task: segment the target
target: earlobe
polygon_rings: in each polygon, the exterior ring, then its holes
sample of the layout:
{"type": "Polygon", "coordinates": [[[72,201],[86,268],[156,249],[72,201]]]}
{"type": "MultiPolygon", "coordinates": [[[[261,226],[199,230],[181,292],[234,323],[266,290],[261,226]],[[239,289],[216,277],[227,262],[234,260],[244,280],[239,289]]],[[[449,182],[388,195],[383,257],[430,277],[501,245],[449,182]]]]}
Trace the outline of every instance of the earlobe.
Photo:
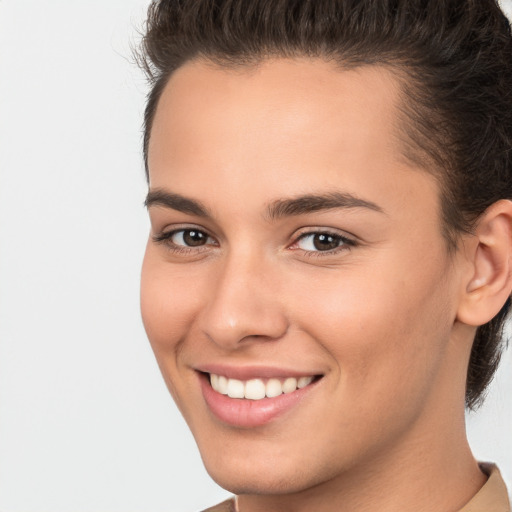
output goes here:
{"type": "Polygon", "coordinates": [[[479,326],[488,322],[497,314],[512,292],[512,201],[500,200],[487,209],[477,223],[474,234],[475,238],[469,256],[471,260],[471,273],[465,285],[464,297],[459,305],[457,319],[466,324],[474,326],[479,326]]]}

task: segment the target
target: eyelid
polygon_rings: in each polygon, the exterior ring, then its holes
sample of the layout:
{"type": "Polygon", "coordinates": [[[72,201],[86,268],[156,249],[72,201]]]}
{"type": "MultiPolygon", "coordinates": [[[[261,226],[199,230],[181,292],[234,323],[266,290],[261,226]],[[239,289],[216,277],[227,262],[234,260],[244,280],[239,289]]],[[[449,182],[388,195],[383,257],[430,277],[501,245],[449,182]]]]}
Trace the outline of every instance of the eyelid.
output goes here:
{"type": "Polygon", "coordinates": [[[288,247],[288,249],[302,251],[304,255],[312,256],[331,256],[343,251],[349,250],[349,249],[358,245],[358,241],[355,236],[334,228],[320,227],[309,227],[307,228],[302,228],[299,232],[294,235],[293,242],[288,247]],[[303,239],[315,235],[326,235],[333,236],[339,239],[341,243],[338,247],[324,251],[320,250],[309,250],[298,247],[294,247],[303,239]]]}
{"type": "Polygon", "coordinates": [[[205,246],[212,245],[207,243],[203,246],[189,246],[176,244],[170,240],[179,232],[192,231],[197,231],[203,233],[207,238],[215,241],[217,246],[218,244],[215,238],[205,228],[194,225],[180,225],[167,229],[165,228],[158,232],[152,235],[152,240],[157,243],[161,243],[166,244],[169,248],[178,250],[178,248],[185,250],[199,251],[204,250],[205,246]]]}
{"type": "Polygon", "coordinates": [[[357,242],[358,238],[354,235],[346,231],[335,228],[330,227],[314,226],[302,228],[295,232],[292,238],[295,242],[301,238],[309,235],[320,234],[326,234],[331,235],[342,238],[342,239],[355,244],[357,242]]]}
{"type": "MultiPolygon", "coordinates": [[[[301,251],[304,255],[313,256],[332,256],[342,251],[346,251],[359,244],[359,240],[353,235],[335,228],[310,226],[302,228],[293,235],[293,241],[286,247],[291,250],[301,251]],[[303,249],[297,246],[300,240],[307,237],[321,234],[333,236],[341,241],[340,245],[332,249],[322,250],[313,250],[303,249]]],[[[176,225],[166,228],[152,235],[152,240],[156,243],[165,245],[169,251],[180,253],[193,253],[197,254],[207,250],[214,246],[218,248],[219,244],[215,237],[206,229],[201,226],[188,224],[184,225],[176,225]],[[207,238],[205,245],[192,246],[177,244],[171,240],[178,233],[186,231],[198,231],[204,234],[207,238]]]]}

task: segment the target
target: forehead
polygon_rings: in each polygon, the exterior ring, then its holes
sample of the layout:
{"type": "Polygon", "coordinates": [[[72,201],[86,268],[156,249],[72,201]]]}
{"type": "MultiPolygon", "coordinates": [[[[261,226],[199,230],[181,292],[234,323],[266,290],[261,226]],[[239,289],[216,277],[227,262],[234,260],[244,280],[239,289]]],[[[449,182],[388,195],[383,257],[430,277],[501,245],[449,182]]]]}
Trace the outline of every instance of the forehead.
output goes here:
{"type": "MultiPolygon", "coordinates": [[[[148,158],[151,189],[168,189],[223,209],[227,215],[258,209],[264,204],[282,198],[315,192],[324,193],[339,190],[381,205],[385,211],[401,210],[408,202],[414,210],[418,201],[411,200],[413,187],[421,194],[427,189],[432,191],[431,204],[437,203],[437,189],[431,178],[403,156],[399,133],[400,82],[385,67],[367,66],[344,71],[325,61],[308,59],[274,59],[249,68],[226,69],[201,61],[187,63],[172,76],[162,94],[155,117],[149,145],[148,158]]],[[[437,209],[428,209],[431,218],[437,218],[437,209]]]]}
{"type": "MultiPolygon", "coordinates": [[[[204,145],[217,147],[219,152],[228,144],[233,159],[241,148],[246,154],[251,148],[261,156],[261,148],[271,140],[273,148],[313,147],[317,141],[334,142],[341,151],[354,153],[364,145],[365,151],[387,148],[396,149],[394,157],[401,157],[397,133],[400,92],[399,81],[385,67],[367,66],[349,70],[341,70],[331,63],[316,59],[267,59],[256,66],[233,69],[221,68],[205,61],[192,61],[177,70],[169,81],[160,99],[152,128],[149,146],[149,167],[162,156],[162,146],[174,160],[180,156],[180,149],[189,149],[192,144],[199,150],[204,145]]],[[[267,146],[264,153],[269,154],[273,149],[267,146]]]]}

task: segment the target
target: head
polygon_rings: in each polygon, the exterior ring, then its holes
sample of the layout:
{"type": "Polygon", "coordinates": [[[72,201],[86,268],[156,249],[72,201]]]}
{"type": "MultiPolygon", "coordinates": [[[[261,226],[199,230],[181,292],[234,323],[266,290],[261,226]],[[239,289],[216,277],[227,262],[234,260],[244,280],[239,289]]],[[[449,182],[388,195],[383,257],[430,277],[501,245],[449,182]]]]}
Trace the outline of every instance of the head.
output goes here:
{"type": "MultiPolygon", "coordinates": [[[[467,275],[487,268],[485,250],[476,241],[490,231],[484,221],[512,197],[512,45],[509,24],[494,0],[316,0],[267,2],[262,0],[159,1],[150,6],[142,57],[152,83],[145,114],[144,153],[150,186],[149,205],[154,207],[154,238],[150,240],[143,278],[143,314],[148,333],[169,387],[201,446],[214,443],[218,430],[200,431],[205,418],[191,410],[179,374],[180,365],[198,374],[222,374],[222,358],[248,365],[279,358],[288,365],[284,377],[304,358],[318,388],[323,381],[344,389],[339,396],[353,407],[345,418],[365,418],[357,404],[372,393],[376,412],[386,404],[385,390],[378,390],[395,368],[415,399],[401,421],[382,437],[395,438],[421,415],[418,404],[438,400],[446,383],[458,378],[467,407],[478,406],[497,367],[503,344],[502,331],[510,303],[506,285],[485,313],[475,313],[467,296],[484,278],[467,275]],[[333,260],[268,264],[263,252],[256,261],[246,228],[255,226],[250,235],[293,253],[343,247],[354,261],[333,260]],[[402,240],[386,257],[387,228],[383,218],[398,216],[401,209],[407,212],[391,235],[402,240]],[[303,213],[314,226],[335,226],[328,232],[307,232],[297,223],[303,213]],[[182,256],[162,254],[162,241],[180,248],[182,256]],[[346,214],[341,227],[330,216],[340,206],[346,214]],[[159,207],[168,207],[186,217],[161,216],[159,207]],[[447,377],[443,359],[454,361],[454,376],[447,377]],[[471,339],[465,350],[454,350],[455,340],[471,339]],[[307,324],[311,311],[326,329],[307,324]],[[237,330],[238,320],[227,310],[237,310],[246,327],[237,330]],[[283,232],[289,229],[296,238],[285,242],[283,232]],[[473,264],[476,253],[484,253],[478,266],[473,264]],[[210,356],[203,359],[194,357],[194,350],[210,356]],[[336,164],[353,172],[337,173],[336,164]],[[289,358],[295,345],[299,359],[289,358]],[[425,382],[444,382],[435,389],[425,382]],[[172,233],[164,233],[166,224],[174,226],[172,233]],[[369,336],[376,342],[361,346],[369,336]],[[401,342],[415,340],[406,349],[401,342]],[[386,290],[393,296],[386,305],[386,290]],[[397,355],[387,361],[387,351],[397,355]],[[364,289],[366,280],[376,284],[364,289]],[[176,294],[169,303],[166,294],[176,294]]],[[[243,438],[252,435],[240,419],[238,452],[243,454],[243,438]]],[[[325,430],[333,439],[344,424],[340,419],[325,430]]],[[[497,214],[501,231],[506,231],[506,215],[497,214]]],[[[384,408],[369,429],[387,418],[384,408]]],[[[348,449],[346,460],[356,457],[348,449]]],[[[328,466],[318,474],[336,470],[328,466]]]]}

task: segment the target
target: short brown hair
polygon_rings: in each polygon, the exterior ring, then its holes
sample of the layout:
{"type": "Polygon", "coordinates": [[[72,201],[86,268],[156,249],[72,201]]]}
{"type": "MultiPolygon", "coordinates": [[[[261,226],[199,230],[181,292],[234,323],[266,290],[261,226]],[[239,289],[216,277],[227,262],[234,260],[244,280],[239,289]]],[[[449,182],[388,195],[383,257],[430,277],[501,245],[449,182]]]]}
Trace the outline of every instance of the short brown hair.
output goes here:
{"type": "MultiPolygon", "coordinates": [[[[421,163],[439,179],[442,192],[443,229],[450,248],[455,250],[458,234],[471,231],[476,221],[490,205],[502,198],[512,199],[512,39],[510,25],[495,0],[154,0],[149,8],[146,33],[143,40],[140,60],[149,78],[151,86],[144,117],[144,155],[147,173],[147,152],[153,119],[161,93],[174,70],[192,59],[203,58],[228,67],[254,64],[268,57],[318,57],[332,61],[344,68],[372,64],[384,65],[407,78],[401,81],[406,99],[403,106],[406,156],[421,163]]],[[[510,304],[510,298],[495,318],[477,329],[467,374],[466,405],[471,409],[479,405],[498,365],[504,342],[503,331],[510,304]]]]}

